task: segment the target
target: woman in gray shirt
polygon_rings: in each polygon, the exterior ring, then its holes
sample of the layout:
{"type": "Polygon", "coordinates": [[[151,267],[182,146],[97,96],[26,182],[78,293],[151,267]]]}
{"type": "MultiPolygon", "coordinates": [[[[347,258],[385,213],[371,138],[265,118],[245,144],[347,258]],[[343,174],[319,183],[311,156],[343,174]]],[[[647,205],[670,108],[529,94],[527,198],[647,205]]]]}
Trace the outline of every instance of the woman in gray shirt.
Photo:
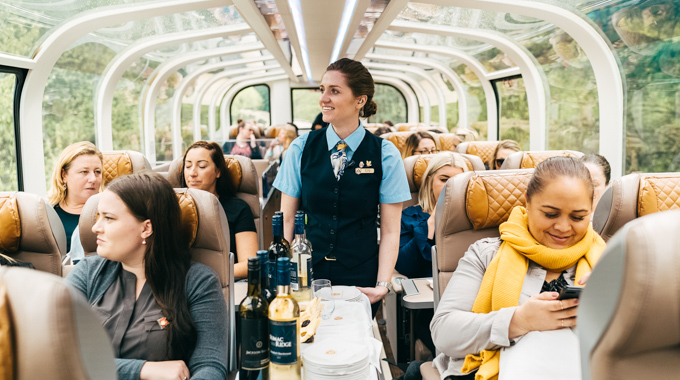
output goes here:
{"type": "Polygon", "coordinates": [[[222,379],[226,378],[227,346],[226,306],[216,274],[208,267],[191,261],[190,253],[180,231],[180,208],[171,185],[160,175],[145,173],[121,177],[113,181],[102,194],[98,206],[98,220],[92,229],[97,235],[97,255],[85,258],[68,276],[67,280],[84,294],[100,318],[112,342],[120,379],[222,379]]]}

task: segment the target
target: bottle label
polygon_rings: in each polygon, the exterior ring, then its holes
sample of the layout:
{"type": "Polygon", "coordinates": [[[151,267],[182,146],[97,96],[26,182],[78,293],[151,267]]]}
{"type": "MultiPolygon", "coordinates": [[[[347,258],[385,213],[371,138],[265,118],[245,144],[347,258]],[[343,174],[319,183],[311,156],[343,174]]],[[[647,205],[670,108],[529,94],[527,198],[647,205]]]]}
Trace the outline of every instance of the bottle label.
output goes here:
{"type": "Polygon", "coordinates": [[[276,321],[270,320],[270,359],[272,363],[279,365],[284,365],[295,364],[297,361],[297,320],[287,321],[276,321]]]}
{"type": "Polygon", "coordinates": [[[298,273],[298,263],[294,262],[290,262],[290,284],[291,290],[295,291],[299,290],[298,273]]]}
{"type": "Polygon", "coordinates": [[[306,261],[307,261],[307,286],[310,286],[314,278],[313,275],[313,269],[312,260],[310,256],[306,261]]]}
{"type": "Polygon", "coordinates": [[[241,321],[242,325],[241,334],[241,369],[254,370],[265,368],[269,363],[269,357],[268,322],[267,318],[250,319],[242,318],[241,321]]]}

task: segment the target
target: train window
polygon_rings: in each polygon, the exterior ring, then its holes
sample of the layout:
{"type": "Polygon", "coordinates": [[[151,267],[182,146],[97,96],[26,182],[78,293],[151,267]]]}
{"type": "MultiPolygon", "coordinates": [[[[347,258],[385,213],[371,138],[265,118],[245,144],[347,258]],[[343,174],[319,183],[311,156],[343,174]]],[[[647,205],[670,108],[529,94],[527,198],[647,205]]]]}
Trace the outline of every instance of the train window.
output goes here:
{"type": "Polygon", "coordinates": [[[246,121],[253,121],[267,127],[271,124],[270,101],[270,88],[266,85],[255,85],[240,90],[234,97],[231,103],[230,109],[231,121],[231,125],[234,125],[238,119],[242,119],[246,121]]]}
{"type": "Polygon", "coordinates": [[[394,123],[405,123],[408,117],[407,110],[407,106],[405,98],[401,91],[390,85],[376,83],[374,99],[377,105],[377,111],[376,115],[370,118],[370,122],[383,122],[387,120],[391,121],[394,123]]]}
{"type": "Polygon", "coordinates": [[[291,95],[292,101],[291,105],[293,118],[293,122],[297,125],[299,129],[312,129],[312,123],[320,112],[319,100],[320,94],[319,90],[316,88],[291,88],[292,97],[291,95]]]}
{"type": "Polygon", "coordinates": [[[493,82],[498,97],[499,117],[499,140],[509,139],[517,141],[523,150],[529,150],[529,117],[527,97],[524,85],[524,80],[520,77],[514,77],[509,79],[498,80],[493,82]]]}
{"type": "Polygon", "coordinates": [[[0,191],[14,191],[19,190],[17,166],[16,136],[15,134],[14,105],[14,99],[17,80],[16,74],[3,72],[0,72],[0,191]]]}

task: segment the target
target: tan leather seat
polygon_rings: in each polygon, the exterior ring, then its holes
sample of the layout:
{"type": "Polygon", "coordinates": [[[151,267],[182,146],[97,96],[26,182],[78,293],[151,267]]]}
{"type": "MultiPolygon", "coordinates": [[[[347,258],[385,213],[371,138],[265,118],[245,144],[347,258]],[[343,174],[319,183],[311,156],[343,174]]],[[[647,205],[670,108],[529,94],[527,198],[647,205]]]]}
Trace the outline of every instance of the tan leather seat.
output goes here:
{"type": "Polygon", "coordinates": [[[606,250],[595,268],[581,297],[578,313],[578,331],[580,338],[582,376],[583,380],[669,379],[678,378],[680,371],[680,288],[677,280],[680,264],[678,249],[680,245],[680,209],[642,217],[627,224],[608,242],[606,250]]]}
{"type": "Polygon", "coordinates": [[[456,134],[452,133],[439,133],[438,136],[441,151],[455,151],[456,148],[461,142],[460,138],[456,134]]]}
{"type": "Polygon", "coordinates": [[[486,163],[491,159],[499,142],[497,141],[471,141],[460,143],[456,148],[456,152],[474,155],[480,157],[481,160],[486,163]]]}
{"type": "Polygon", "coordinates": [[[421,123],[398,123],[394,125],[395,129],[399,132],[403,132],[410,131],[413,129],[416,129],[420,127],[425,127],[425,125],[421,123]]]}
{"type": "MultiPolygon", "coordinates": [[[[240,155],[225,155],[226,165],[232,180],[236,187],[236,196],[246,202],[249,206],[253,215],[258,235],[259,246],[263,247],[262,238],[262,229],[260,195],[261,177],[258,177],[257,171],[251,159],[240,155]]],[[[174,188],[180,188],[180,174],[182,158],[178,158],[172,162],[169,173],[168,179],[174,188]]]]}
{"type": "MultiPolygon", "coordinates": [[[[405,158],[403,159],[410,191],[412,197],[410,201],[403,202],[403,207],[404,209],[418,203],[418,196],[422,180],[430,160],[434,155],[418,155],[405,158]]],[[[485,170],[484,165],[478,157],[470,155],[461,154],[466,162],[469,171],[480,170],[485,170]]]]}
{"type": "Polygon", "coordinates": [[[551,157],[555,157],[559,156],[564,157],[568,157],[581,158],[584,154],[578,151],[566,150],[551,150],[549,151],[527,151],[515,152],[508,156],[501,167],[501,169],[526,169],[535,168],[540,163],[551,157]]]}
{"type": "Polygon", "coordinates": [[[102,152],[103,158],[103,170],[102,175],[104,184],[106,185],[114,179],[121,176],[131,174],[138,173],[145,170],[152,170],[150,163],[142,153],[128,150],[122,151],[114,151],[102,152]]]}
{"type": "Polygon", "coordinates": [[[623,225],[636,218],[652,213],[680,208],[680,173],[651,173],[647,174],[633,173],[612,181],[605,191],[598,204],[593,217],[593,227],[602,237],[606,241],[614,235],[623,225]]]}
{"type": "Polygon", "coordinates": [[[519,170],[469,172],[455,176],[448,181],[443,190],[446,195],[437,203],[436,218],[436,247],[433,247],[433,280],[435,308],[460,260],[471,244],[482,238],[499,236],[498,226],[507,219],[511,210],[516,206],[525,206],[525,190],[533,173],[533,169],[519,170]]]}
{"type": "Polygon", "coordinates": [[[63,225],[57,214],[52,207],[47,204],[45,200],[31,193],[17,192],[0,192],[0,251],[12,258],[23,261],[32,263],[36,269],[60,276],[62,272],[62,259],[66,252],[66,239],[63,225]]]}
{"type": "MultiPolygon", "coordinates": [[[[76,290],[70,287],[60,277],[31,269],[11,267],[0,267],[0,287],[6,290],[6,310],[0,309],[0,326],[4,315],[9,322],[9,331],[13,336],[14,346],[10,352],[14,357],[14,380],[50,379],[55,380],[117,379],[117,370],[114,360],[114,354],[107,335],[85,298],[76,290]]],[[[9,353],[3,352],[3,357],[9,353]]]]}
{"type": "MultiPolygon", "coordinates": [[[[235,356],[231,358],[235,348],[233,297],[233,285],[234,281],[233,272],[234,258],[230,251],[229,228],[225,213],[218,199],[212,194],[205,191],[193,189],[175,189],[182,213],[182,233],[189,244],[192,260],[210,267],[219,277],[224,297],[227,304],[229,323],[230,327],[229,340],[230,364],[229,371],[234,370],[236,363],[235,356]]],[[[92,231],[92,227],[96,221],[96,215],[99,198],[102,195],[98,194],[91,197],[83,208],[79,224],[81,240],[86,256],[96,254],[96,236],[92,231]]]]}

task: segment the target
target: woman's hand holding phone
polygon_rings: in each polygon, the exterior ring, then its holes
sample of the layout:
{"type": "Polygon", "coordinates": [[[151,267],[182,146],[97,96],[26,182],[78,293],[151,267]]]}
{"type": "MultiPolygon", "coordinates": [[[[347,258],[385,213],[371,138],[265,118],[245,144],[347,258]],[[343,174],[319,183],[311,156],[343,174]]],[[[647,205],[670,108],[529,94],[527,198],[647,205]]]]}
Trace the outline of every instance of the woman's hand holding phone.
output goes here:
{"type": "Polygon", "coordinates": [[[538,295],[530,297],[528,300],[516,309],[510,323],[509,330],[509,338],[513,339],[526,334],[532,331],[546,331],[555,330],[567,327],[572,327],[576,325],[576,319],[578,302],[577,298],[565,300],[557,300],[559,294],[556,292],[545,292],[538,295]]]}

